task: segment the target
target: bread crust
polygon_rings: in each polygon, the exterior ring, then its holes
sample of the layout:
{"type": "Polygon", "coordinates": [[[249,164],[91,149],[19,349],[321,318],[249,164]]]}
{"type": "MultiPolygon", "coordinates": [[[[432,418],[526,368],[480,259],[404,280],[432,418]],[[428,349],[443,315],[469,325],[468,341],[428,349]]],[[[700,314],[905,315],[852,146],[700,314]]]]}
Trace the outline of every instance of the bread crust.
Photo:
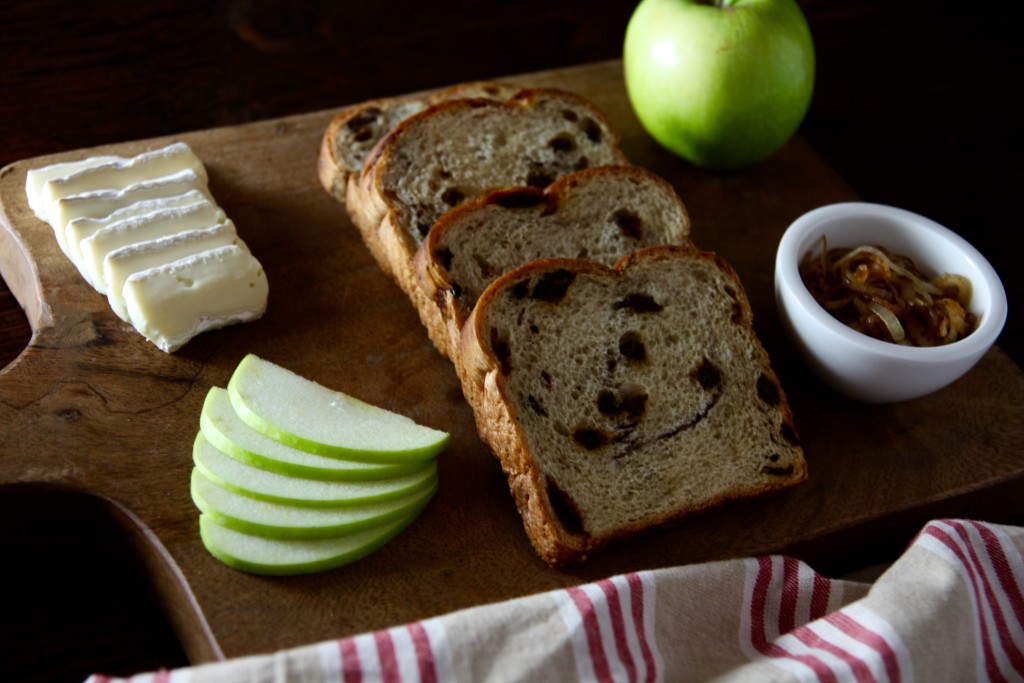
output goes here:
{"type": "MultiPolygon", "coordinates": [[[[663,244],[689,245],[689,215],[683,202],[669,183],[639,166],[614,165],[594,167],[563,176],[545,188],[520,187],[497,190],[455,207],[440,218],[417,249],[413,263],[417,287],[422,293],[422,300],[429,310],[422,311],[421,318],[434,344],[445,355],[456,363],[461,332],[476,302],[457,293],[456,286],[438,252],[440,246],[456,231],[473,230],[472,218],[490,207],[497,207],[507,202],[530,207],[535,215],[547,216],[556,212],[569,201],[577,189],[595,182],[610,181],[641,184],[646,192],[657,192],[660,199],[670,202],[678,219],[677,223],[656,227],[665,233],[663,244]]],[[[552,250],[543,257],[569,257],[575,254],[559,254],[552,250]]]]}
{"type": "Polygon", "coordinates": [[[532,262],[506,274],[491,284],[481,297],[462,330],[457,368],[465,397],[473,409],[479,434],[500,461],[521,514],[528,537],[540,556],[554,568],[582,562],[593,551],[633,535],[677,522],[692,515],[737,500],[755,498],[790,487],[807,479],[807,467],[798,440],[790,406],[767,359],[767,354],[754,333],[750,306],[736,273],[726,261],[714,253],[701,251],[691,246],[665,246],[648,248],[628,255],[611,268],[589,262],[570,259],[546,259],[532,262]],[[783,426],[791,433],[793,441],[793,470],[787,475],[768,482],[735,488],[730,494],[711,497],[687,508],[673,511],[658,518],[625,525],[608,533],[597,536],[573,532],[562,523],[547,493],[543,471],[523,434],[521,421],[516,414],[515,403],[508,394],[500,359],[488,337],[488,310],[505,290],[537,274],[566,268],[578,275],[589,273],[611,278],[624,278],[637,263],[676,258],[700,259],[713,263],[735,286],[739,308],[737,321],[748,334],[762,361],[760,369],[779,390],[777,409],[783,426]]]}
{"type": "MultiPolygon", "coordinates": [[[[317,163],[318,177],[325,190],[339,201],[344,201],[346,188],[349,176],[359,171],[361,166],[352,161],[345,161],[346,154],[352,156],[351,149],[355,142],[354,135],[357,131],[362,130],[358,124],[360,120],[370,118],[373,112],[387,112],[408,106],[410,114],[428,106],[421,98],[407,96],[403,97],[381,98],[368,101],[343,109],[331,119],[322,138],[317,163]]],[[[383,135],[377,131],[371,131],[371,137],[378,139],[383,135]]]]}
{"type": "MultiPolygon", "coordinates": [[[[790,407],[753,329],[751,310],[741,283],[730,265],[716,255],[696,249],[683,234],[683,244],[646,248],[628,255],[611,267],[577,259],[545,258],[518,267],[490,284],[469,312],[454,299],[452,282],[433,252],[448,227],[472,211],[517,194],[532,195],[547,206],[556,207],[572,176],[562,176],[544,189],[503,186],[473,197],[433,221],[422,240],[414,239],[408,225],[404,225],[394,194],[382,181],[403,136],[414,136],[418,126],[428,125],[434,118],[471,110],[501,111],[532,107],[548,98],[561,98],[586,112],[607,135],[619,174],[644,174],[669,187],[664,181],[636,167],[630,167],[618,147],[618,134],[605,115],[584,98],[559,90],[522,88],[512,83],[477,82],[460,84],[428,96],[379,99],[341,111],[332,119],[322,140],[318,163],[319,178],[327,192],[344,203],[367,248],[383,272],[395,280],[410,299],[438,349],[453,360],[468,404],[472,407],[479,434],[501,463],[530,541],[542,559],[555,568],[583,561],[591,552],[626,537],[681,520],[690,515],[735,500],[756,497],[794,485],[807,477],[807,468],[797,438],[790,407]],[[552,481],[530,446],[516,402],[508,395],[500,359],[490,341],[484,320],[501,293],[522,279],[557,269],[568,269],[579,275],[624,279],[632,268],[665,259],[693,259],[714,265],[736,291],[735,321],[750,337],[759,369],[778,393],[776,409],[783,428],[792,436],[792,469],[782,476],[735,488],[684,507],[591,534],[585,525],[568,529],[564,515],[552,500],[552,481]],[[368,109],[386,112],[353,156],[346,147],[361,128],[351,122],[373,118],[368,109]],[[402,106],[414,113],[404,117],[402,106]],[[356,169],[352,157],[361,160],[356,169]]],[[[579,171],[577,179],[611,173],[606,167],[579,171]]],[[[688,230],[689,218],[680,200],[678,204],[688,230]]]]}
{"type": "Polygon", "coordinates": [[[414,136],[420,127],[430,125],[443,116],[457,120],[463,113],[474,110],[490,110],[499,114],[533,107],[541,100],[558,100],[582,109],[600,126],[608,149],[617,163],[625,163],[625,159],[618,147],[618,134],[606,116],[585,99],[568,92],[550,89],[519,89],[507,100],[469,98],[443,100],[402,121],[378,142],[366,158],[360,176],[349,176],[346,188],[346,207],[368,248],[383,272],[391,276],[412,301],[435,343],[448,356],[457,346],[449,343],[444,321],[440,319],[432,289],[421,287],[415,271],[414,259],[420,244],[412,240],[410,226],[403,224],[399,204],[382,182],[382,172],[398,153],[396,149],[405,135],[414,136]]]}
{"type": "Polygon", "coordinates": [[[326,129],[320,145],[317,164],[319,180],[326,191],[341,202],[345,202],[350,176],[359,174],[363,164],[351,151],[360,142],[368,151],[400,121],[434,104],[461,98],[486,98],[500,100],[508,100],[522,90],[522,86],[512,83],[492,81],[473,81],[458,84],[430,93],[407,95],[372,99],[343,109],[333,116],[326,129]],[[379,116],[381,125],[369,128],[364,122],[375,121],[379,116]],[[362,140],[357,139],[359,132],[367,136],[362,140]]]}

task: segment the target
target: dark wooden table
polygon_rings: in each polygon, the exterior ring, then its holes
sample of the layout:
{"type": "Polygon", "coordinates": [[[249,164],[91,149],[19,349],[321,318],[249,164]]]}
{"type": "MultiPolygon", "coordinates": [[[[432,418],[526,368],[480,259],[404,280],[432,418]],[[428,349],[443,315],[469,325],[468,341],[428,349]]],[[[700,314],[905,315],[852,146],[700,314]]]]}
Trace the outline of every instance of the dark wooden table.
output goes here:
{"type": "MultiPolygon", "coordinates": [[[[343,3],[234,0],[222,2],[74,3],[49,1],[9,3],[0,18],[0,165],[43,154],[334,108],[348,102],[475,79],[548,69],[618,57],[632,2],[535,1],[472,3],[343,3]]],[[[920,2],[890,3],[806,0],[802,3],[816,38],[819,75],[813,105],[800,132],[864,199],[903,206],[942,222],[974,243],[1003,275],[1012,314],[999,344],[1021,365],[1021,334],[1014,306],[1021,288],[1019,214],[1011,205],[1021,184],[1019,108],[1010,102],[1021,75],[1018,52],[1011,49],[1012,20],[1004,9],[976,3],[920,2]]],[[[99,507],[58,494],[3,492],[0,513],[7,520],[0,582],[0,661],[15,680],[79,680],[91,672],[126,673],[187,662],[147,591],[147,584],[99,507]]],[[[0,368],[24,350],[32,332],[5,284],[0,284],[0,368]]]]}

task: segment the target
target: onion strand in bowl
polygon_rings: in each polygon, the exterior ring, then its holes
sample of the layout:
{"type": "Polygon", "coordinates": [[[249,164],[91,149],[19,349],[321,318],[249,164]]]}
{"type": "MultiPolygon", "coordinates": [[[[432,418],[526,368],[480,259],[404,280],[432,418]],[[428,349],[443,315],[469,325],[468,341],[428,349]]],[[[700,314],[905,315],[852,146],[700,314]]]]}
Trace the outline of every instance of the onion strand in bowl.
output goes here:
{"type": "Polygon", "coordinates": [[[968,335],[976,327],[976,317],[966,310],[972,294],[971,282],[961,275],[944,274],[930,280],[908,257],[892,253],[880,246],[861,246],[854,248],[828,248],[826,237],[822,236],[820,256],[808,251],[801,261],[799,269],[801,278],[816,301],[837,319],[852,328],[879,340],[922,347],[952,343],[968,335]]]}

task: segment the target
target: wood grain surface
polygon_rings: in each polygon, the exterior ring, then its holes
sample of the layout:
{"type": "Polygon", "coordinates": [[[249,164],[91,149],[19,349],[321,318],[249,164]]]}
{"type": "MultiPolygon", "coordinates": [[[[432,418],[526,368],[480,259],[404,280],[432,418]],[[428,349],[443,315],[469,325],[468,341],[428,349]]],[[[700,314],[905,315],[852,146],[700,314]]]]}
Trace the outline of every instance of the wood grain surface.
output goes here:
{"type": "Polygon", "coordinates": [[[878,524],[913,525],[938,512],[1014,518],[1024,514],[1024,502],[1004,493],[1021,484],[1024,387],[1020,371],[997,347],[963,380],[931,397],[895,406],[865,406],[846,401],[823,389],[796,361],[778,326],[771,293],[773,251],[784,228],[802,212],[823,204],[857,196],[799,136],[768,162],[747,172],[723,175],[698,171],[655,147],[638,126],[625,97],[618,61],[526,75],[516,80],[571,89],[595,100],[621,129],[625,154],[673,183],[691,213],[695,243],[724,255],[734,265],[750,294],[757,328],[790,397],[808,457],[811,480],[791,492],[696,517],[679,527],[618,546],[569,571],[554,571],[538,560],[527,542],[497,463],[480,442],[450,365],[433,349],[404,295],[377,270],[340,205],[327,196],[315,179],[316,150],[332,110],[173,136],[191,144],[210,171],[212,192],[266,268],[271,286],[270,309],[262,321],[202,335],[174,355],[163,354],[122,323],[81,279],[56,246],[50,228],[29,213],[23,196],[26,169],[97,152],[138,153],[172,138],[149,139],[17,162],[0,173],[4,236],[0,249],[0,269],[35,330],[29,349],[1,374],[0,485],[7,489],[59,489],[86,493],[102,500],[138,552],[192,662],[263,652],[372,629],[624,571],[783,550],[791,551],[825,570],[854,553],[863,561],[874,555],[867,530],[878,524]],[[207,554],[197,535],[197,512],[189,498],[190,448],[207,388],[225,383],[240,358],[251,351],[318,381],[452,434],[451,446],[440,459],[441,492],[419,520],[387,547],[353,566],[310,576],[271,579],[234,572],[207,554]]]}
{"type": "MultiPolygon", "coordinates": [[[[334,3],[317,0],[186,0],[67,2],[58,0],[13,1],[0,16],[0,166],[43,155],[333,109],[358,100],[499,75],[546,70],[616,58],[634,2],[611,0],[491,0],[485,3],[439,2],[334,3]]],[[[1019,111],[1012,98],[1020,69],[1016,5],[915,0],[897,3],[872,0],[798,0],[814,34],[818,67],[814,98],[800,134],[859,197],[915,210],[952,228],[974,243],[1000,271],[1010,299],[1010,317],[998,345],[1018,364],[1024,362],[1020,316],[1014,313],[1023,291],[1018,190],[1024,180],[1019,111]]],[[[192,613],[177,614],[178,602],[152,597],[155,572],[144,567],[153,555],[132,552],[135,528],[117,507],[95,496],[35,485],[0,485],[0,655],[6,680],[30,682],[82,681],[91,671],[125,675],[189,662],[166,618],[191,628],[192,613]]],[[[1018,514],[1024,482],[1014,479],[955,498],[941,497],[883,517],[869,518],[795,546],[835,576],[896,557],[925,515],[964,514],[1002,522],[1018,514]]],[[[1019,430],[1020,397],[995,391],[986,401],[1006,403],[1012,426],[960,420],[954,407],[925,413],[953,422],[930,426],[998,447],[1007,440],[987,433],[1019,430]]],[[[29,347],[33,329],[6,282],[0,280],[0,368],[8,365],[29,347]]],[[[874,409],[854,409],[854,418],[885,441],[895,431],[906,448],[920,453],[936,439],[912,436],[927,427],[918,408],[877,422],[874,409]]],[[[31,450],[41,438],[3,440],[0,462],[15,458],[19,480],[31,480],[31,450]]],[[[801,400],[806,424],[830,409],[834,399],[813,400],[814,386],[801,400]]],[[[912,461],[917,475],[931,481],[943,465],[920,455],[912,461]]],[[[793,394],[800,370],[775,355],[793,394]]],[[[870,479],[871,456],[852,482],[870,479]]],[[[960,475],[972,471],[974,464],[967,457],[956,465],[960,475]]],[[[844,483],[835,481],[832,497],[845,495],[844,483]]],[[[1005,370],[1004,356],[997,354],[995,373],[1005,370]]],[[[6,404],[8,386],[0,383],[0,404],[6,404]]],[[[67,463],[78,463],[76,447],[71,447],[67,463]]],[[[725,197],[736,181],[723,179],[725,197]]],[[[494,496],[508,495],[492,480],[494,496]]]]}

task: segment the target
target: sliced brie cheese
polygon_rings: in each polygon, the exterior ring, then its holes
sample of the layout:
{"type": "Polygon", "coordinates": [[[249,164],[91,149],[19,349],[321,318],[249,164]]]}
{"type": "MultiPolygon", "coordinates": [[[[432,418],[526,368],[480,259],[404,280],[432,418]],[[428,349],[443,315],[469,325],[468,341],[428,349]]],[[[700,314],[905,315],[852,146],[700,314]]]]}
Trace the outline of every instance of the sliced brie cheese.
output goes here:
{"type": "Polygon", "coordinates": [[[102,273],[103,281],[111,308],[123,320],[130,321],[123,295],[124,283],[132,274],[198,254],[213,248],[235,244],[244,247],[244,243],[239,239],[233,222],[228,220],[212,227],[187,231],[115,249],[104,258],[102,273]]]}
{"type": "Polygon", "coordinates": [[[178,195],[141,200],[115,210],[111,213],[100,218],[90,217],[82,217],[71,220],[62,232],[58,233],[58,241],[65,254],[76,264],[80,258],[79,243],[103,227],[125,219],[150,213],[163,209],[178,208],[211,201],[206,195],[197,190],[190,190],[178,195]]]}
{"type": "Polygon", "coordinates": [[[44,206],[50,206],[60,198],[100,190],[121,189],[145,181],[160,178],[186,170],[192,170],[205,182],[207,178],[206,169],[187,144],[178,142],[156,150],[149,151],[130,158],[120,158],[97,165],[91,165],[70,174],[50,178],[40,188],[40,199],[44,206]]]}
{"type": "Polygon", "coordinates": [[[268,285],[262,266],[248,250],[237,244],[214,249],[130,275],[124,284],[123,294],[132,325],[145,337],[165,352],[173,352],[198,334],[208,330],[257,319],[264,313],[267,305],[268,285]]]}
{"type": "Polygon", "coordinates": [[[104,217],[116,210],[142,200],[178,195],[194,189],[211,198],[204,179],[190,168],[164,177],[140,182],[121,189],[97,190],[64,197],[49,205],[48,212],[48,220],[55,231],[64,231],[71,220],[83,217],[104,217]]]}
{"type": "Polygon", "coordinates": [[[29,206],[40,220],[47,221],[45,203],[42,198],[42,189],[44,184],[52,179],[68,176],[85,169],[97,166],[121,159],[121,157],[113,156],[96,156],[77,161],[57,163],[36,169],[30,169],[26,175],[26,195],[29,206]]]}
{"type": "Polygon", "coordinates": [[[186,231],[213,226],[226,220],[225,212],[211,202],[203,202],[183,207],[165,209],[115,222],[102,228],[78,243],[80,258],[76,264],[84,278],[101,294],[107,293],[102,276],[104,259],[110,252],[122,247],[186,231]]]}
{"type": "Polygon", "coordinates": [[[52,226],[58,244],[89,284],[105,295],[115,313],[165,352],[173,352],[202,331],[261,318],[267,306],[268,285],[264,271],[208,191],[206,169],[186,143],[177,143],[132,157],[98,156],[78,161],[60,163],[28,171],[25,183],[27,201],[34,214],[52,226]]]}

